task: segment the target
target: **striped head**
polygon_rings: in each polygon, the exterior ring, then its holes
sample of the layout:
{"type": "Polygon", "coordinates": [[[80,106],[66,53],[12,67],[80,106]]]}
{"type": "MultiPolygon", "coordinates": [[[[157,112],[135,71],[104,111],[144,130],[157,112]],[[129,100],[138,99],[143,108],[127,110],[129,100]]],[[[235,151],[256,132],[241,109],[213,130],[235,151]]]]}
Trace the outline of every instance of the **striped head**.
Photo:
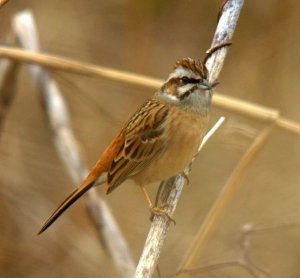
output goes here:
{"type": "Polygon", "coordinates": [[[158,93],[159,99],[168,103],[180,106],[186,109],[190,109],[196,111],[202,111],[205,107],[205,111],[210,108],[211,98],[212,95],[211,90],[218,83],[209,84],[208,79],[208,72],[204,64],[198,60],[194,60],[190,58],[186,58],[176,62],[173,69],[168,78],[158,93]]]}

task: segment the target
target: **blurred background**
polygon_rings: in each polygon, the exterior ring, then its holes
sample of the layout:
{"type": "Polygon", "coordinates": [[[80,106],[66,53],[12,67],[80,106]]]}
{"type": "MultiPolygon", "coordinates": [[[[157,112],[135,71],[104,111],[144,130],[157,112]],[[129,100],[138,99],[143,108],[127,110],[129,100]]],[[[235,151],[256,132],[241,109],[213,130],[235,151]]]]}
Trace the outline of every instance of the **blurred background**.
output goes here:
{"type": "MultiPolygon", "coordinates": [[[[56,152],[38,92],[25,64],[18,74],[17,93],[0,132],[0,277],[120,277],[111,260],[100,245],[97,234],[86,213],[83,199],[70,209],[54,226],[41,236],[35,236],[45,220],[74,187],[56,152]]],[[[197,0],[175,1],[144,0],[78,1],[32,1],[10,1],[0,11],[0,40],[4,41],[10,32],[12,16],[23,9],[30,9],[34,14],[43,51],[90,63],[138,73],[164,79],[177,59],[185,57],[202,58],[209,47],[215,30],[220,1],[197,0]]],[[[218,93],[238,98],[276,109],[285,117],[300,122],[299,89],[300,51],[300,2],[296,0],[245,1],[245,2],[225,65],[219,79],[218,93]]],[[[300,222],[300,192],[299,188],[300,144],[299,136],[276,127],[267,142],[243,177],[238,191],[233,195],[230,204],[223,209],[221,218],[206,241],[193,267],[239,258],[240,250],[241,227],[248,223],[267,227],[300,222]]],[[[163,278],[172,274],[178,267],[208,212],[236,166],[259,132],[267,123],[213,107],[212,124],[222,115],[226,116],[226,122],[204,148],[194,164],[189,186],[185,187],[175,215],[177,225],[171,228],[159,263],[163,278]]],[[[91,167],[103,150],[138,106],[153,94],[153,90],[117,82],[65,73],[55,72],[54,76],[67,102],[74,130],[83,152],[87,165],[91,167]]],[[[251,238],[250,255],[257,265],[269,270],[275,277],[300,277],[300,227],[292,229],[281,229],[256,235],[251,238]]],[[[122,230],[136,261],[139,257],[150,225],[149,213],[139,189],[128,181],[111,194],[105,197],[122,230]]],[[[190,276],[195,277],[254,277],[240,267],[229,267],[190,276]]],[[[158,186],[154,185],[148,188],[153,199],[158,186]]],[[[102,187],[98,190],[102,195],[106,188],[102,187]]]]}

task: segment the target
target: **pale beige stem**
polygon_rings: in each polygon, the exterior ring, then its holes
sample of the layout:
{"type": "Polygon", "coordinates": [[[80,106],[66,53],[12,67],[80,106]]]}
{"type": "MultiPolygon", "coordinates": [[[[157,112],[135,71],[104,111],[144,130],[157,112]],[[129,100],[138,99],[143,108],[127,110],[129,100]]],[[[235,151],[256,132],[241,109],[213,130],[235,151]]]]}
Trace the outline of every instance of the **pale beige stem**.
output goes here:
{"type": "Polygon", "coordinates": [[[2,8],[5,4],[9,2],[9,0],[0,0],[0,8],[2,8]]]}
{"type": "MultiPolygon", "coordinates": [[[[11,105],[17,90],[17,83],[18,73],[20,66],[19,60],[12,60],[4,59],[0,61],[0,136],[1,136],[3,124],[7,115],[7,113],[11,105]]],[[[11,43],[15,43],[15,35],[9,34],[4,42],[11,43]]]]}
{"type": "MultiPolygon", "coordinates": [[[[170,224],[170,220],[162,216],[155,215],[141,256],[135,274],[134,278],[147,277],[152,277],[156,267],[170,224]]],[[[230,41],[233,35],[241,9],[243,5],[243,0],[228,0],[223,7],[218,25],[215,34],[212,47],[219,45],[225,42],[230,41]]],[[[186,179],[181,175],[168,179],[165,183],[166,185],[162,192],[160,199],[165,206],[167,214],[172,217],[178,202],[186,179]]],[[[221,49],[213,53],[207,61],[209,64],[210,76],[211,80],[216,80],[224,62],[227,50],[221,49]]],[[[189,166],[184,170],[189,173],[191,166],[189,166]]]]}
{"type": "MultiPolygon", "coordinates": [[[[116,70],[106,67],[97,66],[72,60],[57,56],[31,52],[17,48],[0,46],[0,58],[8,58],[28,63],[36,64],[47,67],[52,69],[64,71],[90,76],[100,77],[121,82],[125,82],[131,84],[156,89],[160,87],[163,82],[163,80],[123,71],[116,70]]],[[[244,115],[254,117],[254,118],[266,121],[272,121],[276,120],[275,124],[279,127],[288,131],[298,134],[300,134],[300,124],[289,120],[290,119],[281,118],[278,110],[269,108],[256,104],[241,100],[231,97],[216,93],[214,93],[213,103],[216,107],[244,115]]]]}
{"type": "Polygon", "coordinates": [[[241,183],[241,179],[252,163],[256,157],[274,128],[273,124],[263,130],[256,138],[239,162],[229,179],[223,188],[203,222],[199,230],[191,247],[187,252],[181,264],[180,269],[187,269],[191,268],[194,264],[197,258],[203,249],[205,243],[211,235],[215,227],[226,207],[234,197],[236,192],[239,188],[241,183]]]}
{"type": "Polygon", "coordinates": [[[52,69],[64,71],[89,76],[93,76],[100,77],[136,85],[140,85],[146,87],[153,88],[157,88],[161,86],[163,80],[147,77],[142,75],[116,70],[106,67],[97,66],[85,63],[78,62],[74,60],[61,57],[60,56],[50,55],[33,52],[11,47],[6,47],[2,46],[0,49],[0,58],[9,58],[19,60],[28,63],[36,64],[47,67],[52,69]]]}
{"type": "Polygon", "coordinates": [[[227,260],[216,262],[212,262],[208,264],[202,266],[186,269],[182,269],[167,277],[170,278],[181,276],[185,276],[192,277],[192,275],[209,272],[214,270],[221,269],[229,267],[240,267],[247,271],[252,277],[262,278],[263,277],[273,277],[272,273],[268,270],[264,268],[258,266],[252,261],[251,256],[251,236],[254,234],[259,234],[277,230],[280,229],[284,229],[299,228],[299,223],[294,223],[290,224],[270,227],[261,227],[257,228],[250,224],[246,224],[242,229],[240,244],[240,254],[238,258],[231,260],[227,260]]]}
{"type": "MultiPolygon", "coordinates": [[[[73,180],[77,186],[87,175],[88,171],[83,162],[80,149],[72,129],[68,109],[64,99],[56,82],[51,76],[50,72],[39,66],[34,65],[29,67],[30,72],[35,82],[39,85],[41,96],[44,103],[46,116],[53,133],[53,140],[59,156],[73,180]]],[[[120,229],[108,206],[102,198],[97,193],[95,187],[87,192],[87,206],[88,210],[100,236],[104,239],[114,263],[119,271],[120,277],[127,278],[132,277],[135,269],[135,263],[132,256],[125,239],[122,234],[120,229]]],[[[27,10],[16,15],[13,23],[14,29],[20,44],[30,50],[38,51],[40,47],[37,32],[32,14],[27,10]]]]}

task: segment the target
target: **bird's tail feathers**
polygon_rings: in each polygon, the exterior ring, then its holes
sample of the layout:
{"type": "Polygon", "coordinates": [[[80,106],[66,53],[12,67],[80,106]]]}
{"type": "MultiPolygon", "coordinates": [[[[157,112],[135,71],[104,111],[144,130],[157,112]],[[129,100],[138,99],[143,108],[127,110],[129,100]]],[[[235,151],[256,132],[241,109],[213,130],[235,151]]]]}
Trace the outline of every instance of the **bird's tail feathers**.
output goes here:
{"type": "Polygon", "coordinates": [[[106,179],[107,174],[103,173],[98,177],[94,178],[89,175],[76,190],[73,191],[62,203],[53,213],[50,217],[46,222],[38,233],[39,234],[43,233],[46,229],[50,227],[60,216],[64,211],[65,211],[77,200],[86,192],[92,187],[97,184],[97,185],[106,182],[107,178],[106,179]]]}

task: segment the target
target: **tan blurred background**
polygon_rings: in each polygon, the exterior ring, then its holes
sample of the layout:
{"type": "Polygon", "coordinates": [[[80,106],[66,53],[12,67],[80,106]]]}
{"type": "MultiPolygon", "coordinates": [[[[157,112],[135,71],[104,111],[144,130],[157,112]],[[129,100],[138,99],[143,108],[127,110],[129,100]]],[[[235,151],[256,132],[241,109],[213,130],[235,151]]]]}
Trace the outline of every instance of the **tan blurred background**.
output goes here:
{"type": "MultiPolygon", "coordinates": [[[[27,67],[23,66],[19,75],[17,93],[0,134],[0,277],[119,277],[112,262],[100,246],[97,235],[86,214],[83,201],[79,202],[42,236],[35,236],[43,222],[74,186],[57,155],[38,95],[37,87],[32,81],[27,67]]],[[[0,39],[4,40],[9,32],[12,15],[26,8],[34,12],[43,51],[79,60],[164,79],[177,59],[188,56],[201,58],[210,44],[216,25],[216,17],[221,1],[198,0],[176,1],[145,0],[79,1],[11,1],[0,10],[0,39]]],[[[218,92],[280,110],[283,116],[300,122],[300,75],[300,2],[296,0],[272,0],[256,1],[250,0],[245,3],[228,57],[220,77],[218,92]]],[[[229,206],[224,209],[222,216],[198,257],[195,267],[217,261],[234,259],[239,256],[241,227],[249,222],[264,226],[274,226],[286,223],[300,222],[300,172],[300,136],[276,128],[265,146],[244,176],[240,186],[229,206]]],[[[176,270],[202,222],[235,167],[255,137],[266,123],[235,114],[231,112],[213,108],[212,124],[221,114],[227,117],[226,123],[209,142],[194,164],[189,186],[186,186],[175,215],[177,226],[171,228],[160,261],[161,272],[165,278],[176,270]]],[[[72,119],[72,124],[85,156],[88,165],[92,166],[100,153],[139,105],[152,94],[151,90],[116,82],[56,72],[55,77],[67,101],[72,119]]],[[[252,237],[250,252],[254,261],[260,266],[270,270],[275,277],[300,277],[300,228],[284,229],[252,237]]],[[[148,211],[139,190],[128,181],[106,198],[137,261],[141,252],[150,224],[148,211]]],[[[249,273],[236,266],[190,276],[195,277],[252,277],[249,273]]],[[[154,199],[157,186],[153,186],[149,189],[154,199]]]]}

